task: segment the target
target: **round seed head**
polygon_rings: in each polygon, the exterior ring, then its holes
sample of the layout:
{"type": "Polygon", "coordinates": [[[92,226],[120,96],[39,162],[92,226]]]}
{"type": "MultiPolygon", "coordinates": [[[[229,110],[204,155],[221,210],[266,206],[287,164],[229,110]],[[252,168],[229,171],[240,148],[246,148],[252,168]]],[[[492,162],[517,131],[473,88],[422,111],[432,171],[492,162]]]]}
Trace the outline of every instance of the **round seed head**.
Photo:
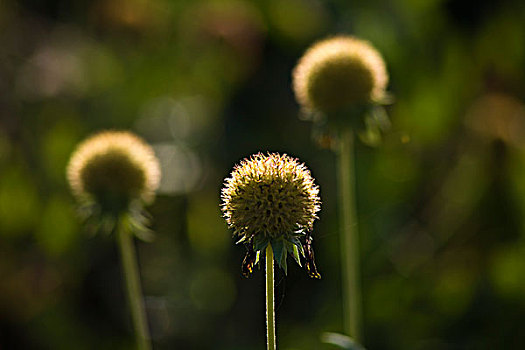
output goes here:
{"type": "Polygon", "coordinates": [[[295,159],[284,154],[272,153],[266,155],[258,153],[240,162],[233,170],[230,177],[225,180],[225,185],[222,191],[222,210],[229,227],[234,230],[234,235],[250,239],[257,235],[263,235],[268,238],[287,237],[295,233],[311,231],[320,207],[319,189],[306,166],[295,159]]]}
{"type": "Polygon", "coordinates": [[[354,104],[367,104],[381,101],[384,96],[386,86],[388,82],[388,76],[383,58],[379,53],[369,42],[349,36],[337,36],[318,42],[308,49],[299,61],[293,72],[293,86],[296,98],[299,104],[306,110],[326,113],[335,112],[354,104]]]}
{"type": "Polygon", "coordinates": [[[80,199],[92,199],[102,206],[126,206],[132,199],[139,199],[146,202],[152,201],[160,180],[160,168],[159,163],[151,147],[136,135],[125,131],[106,131],[91,136],[80,144],[71,157],[67,170],[67,177],[73,193],[80,199]]]}

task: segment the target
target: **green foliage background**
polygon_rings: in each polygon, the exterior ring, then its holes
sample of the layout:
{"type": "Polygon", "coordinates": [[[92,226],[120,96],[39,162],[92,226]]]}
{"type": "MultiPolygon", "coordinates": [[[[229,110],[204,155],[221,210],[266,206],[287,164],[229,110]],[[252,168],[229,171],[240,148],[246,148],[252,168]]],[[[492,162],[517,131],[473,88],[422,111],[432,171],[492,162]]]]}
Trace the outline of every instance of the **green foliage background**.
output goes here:
{"type": "Polygon", "coordinates": [[[397,99],[388,111],[394,125],[378,148],[357,145],[359,223],[362,240],[362,266],[366,348],[371,349],[525,349],[525,220],[525,7],[521,1],[383,0],[362,1],[270,0],[255,1],[123,0],[90,1],[8,0],[0,2],[0,349],[132,349],[131,331],[113,236],[88,236],[79,223],[65,179],[65,166],[76,144],[89,134],[102,129],[131,129],[153,144],[163,164],[164,178],[157,201],[150,208],[157,239],[152,243],[137,243],[155,349],[263,349],[265,344],[263,271],[245,281],[239,272],[244,248],[234,245],[219,209],[219,193],[224,179],[238,160],[258,151],[282,151],[305,161],[320,186],[323,207],[313,235],[317,261],[323,280],[310,280],[302,269],[290,265],[287,276],[277,273],[277,332],[280,349],[334,349],[320,342],[321,332],[341,330],[337,220],[334,155],[315,146],[310,137],[311,126],[300,119],[291,88],[291,70],[305,49],[314,41],[338,33],[350,33],[372,41],[384,55],[391,77],[389,89],[397,99]]]}

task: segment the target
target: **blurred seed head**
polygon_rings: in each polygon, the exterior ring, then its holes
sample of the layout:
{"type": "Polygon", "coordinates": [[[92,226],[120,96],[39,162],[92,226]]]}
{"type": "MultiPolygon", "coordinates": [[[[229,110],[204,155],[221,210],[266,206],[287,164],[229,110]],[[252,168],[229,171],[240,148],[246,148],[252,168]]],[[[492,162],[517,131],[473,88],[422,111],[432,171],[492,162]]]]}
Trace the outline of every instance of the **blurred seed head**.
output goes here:
{"type": "Polygon", "coordinates": [[[381,101],[384,97],[388,78],[385,63],[379,52],[368,42],[351,36],[337,36],[319,42],[310,47],[300,59],[293,72],[293,86],[296,98],[300,105],[306,110],[326,113],[335,112],[354,104],[367,104],[381,101]]]}
{"type": "Polygon", "coordinates": [[[136,135],[125,131],[104,131],[88,138],[79,145],[71,157],[67,170],[67,177],[73,193],[81,200],[90,199],[94,200],[104,208],[108,206],[124,210],[131,200],[138,199],[148,203],[152,201],[160,180],[160,168],[159,163],[151,147],[136,135]]]}
{"type": "Polygon", "coordinates": [[[284,154],[272,153],[266,155],[259,153],[241,161],[233,170],[230,177],[225,180],[225,186],[222,190],[222,211],[230,228],[234,230],[234,235],[250,239],[257,235],[263,235],[270,238],[292,235],[298,231],[310,231],[320,209],[319,189],[306,166],[295,159],[284,154]]]}

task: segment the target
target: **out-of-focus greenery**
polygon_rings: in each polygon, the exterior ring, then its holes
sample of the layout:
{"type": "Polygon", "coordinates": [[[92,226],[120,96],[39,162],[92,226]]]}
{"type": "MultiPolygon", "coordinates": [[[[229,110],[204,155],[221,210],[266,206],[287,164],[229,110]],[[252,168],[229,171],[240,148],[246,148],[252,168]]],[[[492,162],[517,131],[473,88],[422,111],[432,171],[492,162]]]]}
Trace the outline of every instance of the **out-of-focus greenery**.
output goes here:
{"type": "Polygon", "coordinates": [[[525,8],[521,1],[436,0],[432,1],[249,0],[106,0],[92,1],[8,0],[0,2],[0,349],[130,349],[133,345],[114,237],[88,235],[81,227],[63,174],[70,154],[81,139],[102,128],[131,129],[153,144],[162,163],[164,175],[158,199],[150,209],[157,240],[137,245],[155,349],[263,349],[265,342],[263,273],[256,271],[251,279],[244,280],[239,272],[244,248],[234,245],[218,207],[221,184],[237,160],[257,151],[283,151],[306,162],[320,186],[323,208],[313,236],[321,281],[309,279],[301,268],[290,266],[288,277],[277,273],[277,330],[280,349],[334,349],[320,342],[322,332],[341,332],[338,244],[334,157],[331,152],[317,148],[310,138],[310,124],[300,120],[291,89],[291,70],[306,48],[314,41],[336,33],[350,33],[372,41],[384,55],[392,78],[389,89],[397,98],[389,110],[393,126],[377,149],[360,144],[357,149],[359,225],[361,230],[365,344],[368,349],[525,349],[525,176],[525,8]]]}

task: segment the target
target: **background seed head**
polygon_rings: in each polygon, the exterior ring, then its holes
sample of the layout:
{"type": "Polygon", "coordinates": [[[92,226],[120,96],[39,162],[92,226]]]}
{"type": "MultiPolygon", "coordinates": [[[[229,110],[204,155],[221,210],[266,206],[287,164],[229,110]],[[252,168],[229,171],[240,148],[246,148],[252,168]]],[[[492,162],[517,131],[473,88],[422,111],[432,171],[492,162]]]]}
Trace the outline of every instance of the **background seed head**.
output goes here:
{"type": "Polygon", "coordinates": [[[230,177],[225,180],[225,186],[222,191],[222,210],[229,226],[234,230],[234,234],[249,239],[257,234],[272,238],[291,235],[299,231],[310,231],[320,209],[319,189],[306,166],[295,159],[284,154],[272,153],[266,155],[259,153],[241,161],[233,170],[230,177]]]}
{"type": "Polygon", "coordinates": [[[308,49],[299,61],[293,72],[293,86],[296,98],[300,105],[306,110],[327,113],[334,112],[354,104],[367,104],[377,102],[383,99],[388,79],[388,75],[383,58],[379,53],[369,42],[349,36],[338,36],[318,42],[308,49]]]}
{"type": "Polygon", "coordinates": [[[160,165],[151,147],[136,135],[125,131],[106,131],[91,136],[80,144],[71,157],[67,170],[67,177],[73,193],[80,199],[92,199],[103,206],[117,203],[125,205],[136,198],[146,202],[152,201],[160,180],[160,165]]]}

